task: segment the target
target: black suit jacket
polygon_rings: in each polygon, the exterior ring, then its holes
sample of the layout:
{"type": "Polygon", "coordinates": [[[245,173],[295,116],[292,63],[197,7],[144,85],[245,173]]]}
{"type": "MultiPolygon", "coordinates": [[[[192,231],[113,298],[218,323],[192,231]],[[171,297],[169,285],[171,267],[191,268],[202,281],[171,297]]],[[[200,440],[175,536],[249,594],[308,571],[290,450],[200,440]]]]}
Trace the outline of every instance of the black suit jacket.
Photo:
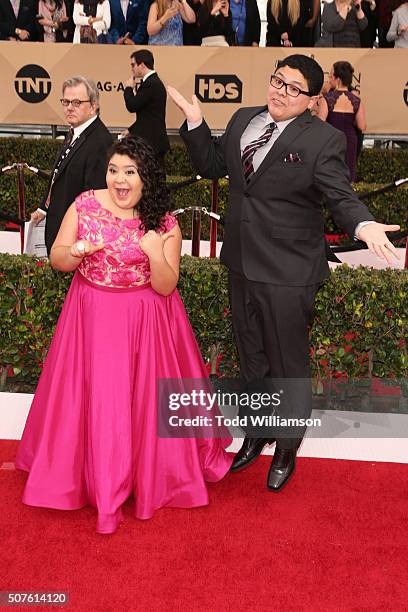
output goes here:
{"type": "Polygon", "coordinates": [[[16,19],[10,0],[0,0],[0,40],[6,40],[11,36],[17,38],[15,32],[16,28],[27,30],[30,34],[29,40],[35,40],[36,36],[36,8],[37,4],[35,0],[21,0],[18,14],[16,19]]]}
{"type": "Polygon", "coordinates": [[[137,116],[136,121],[129,128],[129,132],[133,135],[141,137],[149,143],[157,154],[165,153],[170,148],[169,141],[167,136],[165,118],[167,93],[165,88],[157,73],[154,73],[140,84],[135,95],[131,87],[125,87],[124,96],[126,107],[129,112],[135,112],[137,116]]]}
{"type": "Polygon", "coordinates": [[[69,154],[61,164],[52,187],[49,208],[44,208],[51,182],[49,184],[40,208],[47,212],[45,234],[45,242],[49,253],[54,242],[66,211],[80,193],[90,189],[100,189],[106,187],[106,162],[107,152],[112,144],[112,137],[98,116],[80,136],[69,154]]]}
{"type": "Polygon", "coordinates": [[[181,129],[181,135],[189,150],[193,163],[201,176],[213,179],[229,174],[229,205],[225,221],[225,232],[220,261],[232,270],[243,274],[250,280],[286,286],[305,286],[319,283],[330,274],[326,258],[322,201],[324,196],[336,222],[352,237],[359,222],[373,219],[367,208],[358,199],[351,187],[345,162],[346,140],[341,132],[306,111],[289,124],[274,144],[247,185],[244,178],[240,150],[240,139],[250,120],[267,107],[241,108],[231,119],[223,136],[212,140],[210,130],[204,121],[196,130],[187,131],[186,122],[181,129]],[[298,162],[283,161],[291,154],[297,154],[298,162]]]}

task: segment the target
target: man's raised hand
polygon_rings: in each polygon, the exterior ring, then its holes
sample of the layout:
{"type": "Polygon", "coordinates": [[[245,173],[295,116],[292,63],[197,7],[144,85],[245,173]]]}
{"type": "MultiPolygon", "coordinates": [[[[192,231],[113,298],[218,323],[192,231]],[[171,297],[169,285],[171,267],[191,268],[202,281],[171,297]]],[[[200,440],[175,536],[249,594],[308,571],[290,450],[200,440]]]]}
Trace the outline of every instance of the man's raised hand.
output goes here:
{"type": "Polygon", "coordinates": [[[199,123],[202,119],[202,113],[197,98],[194,94],[192,97],[192,103],[189,103],[173,86],[167,85],[167,91],[169,96],[174,102],[178,108],[182,111],[186,118],[189,123],[199,123]]]}

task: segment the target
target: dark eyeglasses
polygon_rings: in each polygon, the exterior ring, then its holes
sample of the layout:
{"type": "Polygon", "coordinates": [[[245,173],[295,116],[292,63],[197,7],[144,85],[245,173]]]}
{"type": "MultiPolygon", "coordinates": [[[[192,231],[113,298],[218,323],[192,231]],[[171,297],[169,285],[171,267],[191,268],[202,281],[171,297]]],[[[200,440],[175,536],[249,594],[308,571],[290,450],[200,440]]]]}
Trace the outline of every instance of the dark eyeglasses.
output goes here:
{"type": "Polygon", "coordinates": [[[82,100],[76,99],[72,100],[64,99],[60,99],[60,101],[63,107],[67,107],[71,104],[73,108],[79,108],[83,103],[90,102],[90,100],[82,100]]]}
{"type": "Polygon", "coordinates": [[[285,87],[286,94],[291,97],[295,98],[302,94],[312,97],[313,94],[307,91],[304,91],[294,85],[286,83],[279,77],[276,75],[271,75],[270,83],[274,88],[278,89],[282,89],[282,87],[285,87]]]}

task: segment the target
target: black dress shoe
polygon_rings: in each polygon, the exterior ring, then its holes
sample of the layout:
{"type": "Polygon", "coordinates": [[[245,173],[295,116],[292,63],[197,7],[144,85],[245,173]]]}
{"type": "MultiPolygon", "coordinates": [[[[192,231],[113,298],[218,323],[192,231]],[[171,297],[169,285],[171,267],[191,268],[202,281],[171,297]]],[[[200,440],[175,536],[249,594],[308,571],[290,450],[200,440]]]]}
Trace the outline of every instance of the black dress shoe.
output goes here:
{"type": "Polygon", "coordinates": [[[287,449],[276,448],[272,462],[269,471],[267,481],[267,486],[269,490],[276,492],[280,491],[292,475],[295,469],[296,450],[292,449],[286,450],[287,449]]]}
{"type": "Polygon", "coordinates": [[[253,463],[261,453],[265,445],[274,443],[276,439],[255,438],[245,437],[243,444],[241,448],[236,455],[231,466],[230,471],[237,472],[253,463]]]}

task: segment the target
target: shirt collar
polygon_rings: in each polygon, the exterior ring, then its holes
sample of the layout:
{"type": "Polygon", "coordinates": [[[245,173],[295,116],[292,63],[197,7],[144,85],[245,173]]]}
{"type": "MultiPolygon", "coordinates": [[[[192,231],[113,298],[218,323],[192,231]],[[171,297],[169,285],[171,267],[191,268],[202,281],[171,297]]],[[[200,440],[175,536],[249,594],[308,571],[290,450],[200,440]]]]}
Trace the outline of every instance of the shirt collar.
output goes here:
{"type": "Polygon", "coordinates": [[[282,121],[275,121],[270,114],[269,111],[266,111],[265,118],[265,126],[272,122],[276,123],[278,132],[282,133],[287,126],[293,121],[297,118],[296,116],[286,120],[282,121]]]}
{"type": "Polygon", "coordinates": [[[144,76],[142,79],[143,82],[153,74],[157,72],[155,70],[151,70],[150,72],[145,75],[144,76]]]}
{"type": "Polygon", "coordinates": [[[95,115],[95,116],[88,120],[84,123],[74,128],[73,140],[77,139],[93,122],[97,119],[98,115],[95,115]]]}

